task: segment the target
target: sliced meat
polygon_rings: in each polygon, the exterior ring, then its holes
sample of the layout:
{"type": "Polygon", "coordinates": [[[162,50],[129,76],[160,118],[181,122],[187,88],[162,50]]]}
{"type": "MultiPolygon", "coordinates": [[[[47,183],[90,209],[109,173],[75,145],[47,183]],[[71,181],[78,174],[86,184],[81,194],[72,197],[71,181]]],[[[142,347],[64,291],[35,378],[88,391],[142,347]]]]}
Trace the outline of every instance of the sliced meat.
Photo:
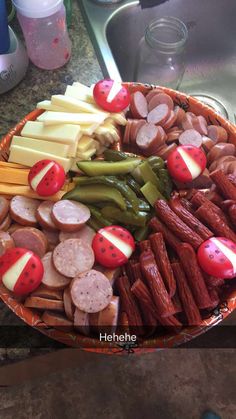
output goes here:
{"type": "Polygon", "coordinates": [[[68,277],[73,278],[81,273],[89,270],[93,267],[95,259],[94,257],[94,253],[90,245],[86,244],[82,240],[78,239],[69,239],[62,242],[54,249],[53,254],[53,262],[55,267],[59,273],[68,277]]]}
{"type": "Polygon", "coordinates": [[[148,110],[149,112],[159,105],[162,104],[166,104],[169,108],[171,110],[175,109],[174,108],[174,103],[171,97],[167,94],[163,92],[159,93],[158,93],[151,98],[148,104],[148,110]]]}
{"type": "Polygon", "coordinates": [[[235,162],[236,160],[235,156],[223,156],[216,160],[210,165],[209,170],[211,172],[215,170],[219,167],[221,170],[224,167],[226,163],[231,162],[235,162]]]}
{"type": "Polygon", "coordinates": [[[17,223],[12,223],[14,224],[11,224],[8,230],[8,233],[11,234],[15,231],[20,228],[22,228],[22,225],[21,225],[17,223]]]}
{"type": "Polygon", "coordinates": [[[203,135],[207,136],[208,132],[207,127],[207,122],[205,118],[201,115],[194,118],[192,120],[192,124],[194,129],[200,133],[202,135],[203,135]]]}
{"type": "Polygon", "coordinates": [[[114,286],[116,279],[120,276],[121,272],[121,271],[120,267],[113,269],[106,268],[100,265],[96,265],[94,268],[94,269],[103,273],[109,280],[112,287],[114,286]]]}
{"type": "Polygon", "coordinates": [[[10,205],[8,200],[4,197],[0,196],[0,225],[6,217],[8,213],[9,209],[9,205],[10,205]]]}
{"type": "Polygon", "coordinates": [[[131,144],[135,144],[136,142],[136,138],[139,131],[142,126],[145,125],[146,121],[147,120],[141,119],[139,120],[133,120],[130,131],[130,142],[131,144]]]}
{"type": "Polygon", "coordinates": [[[61,231],[59,235],[59,239],[61,243],[62,242],[71,238],[71,239],[74,238],[82,240],[85,243],[90,245],[91,247],[93,239],[96,233],[92,228],[87,225],[84,225],[80,230],[72,233],[65,232],[61,231]]]}
{"type": "Polygon", "coordinates": [[[175,124],[176,120],[176,115],[173,110],[171,110],[169,118],[167,120],[163,125],[164,130],[168,130],[169,129],[175,124]]]}
{"type": "Polygon", "coordinates": [[[50,251],[54,250],[54,249],[59,242],[59,230],[55,231],[43,229],[43,232],[47,238],[48,242],[48,248],[50,251]]]}
{"type": "Polygon", "coordinates": [[[179,137],[179,143],[182,145],[192,145],[197,147],[201,147],[202,143],[202,137],[200,133],[194,129],[187,129],[189,130],[185,130],[179,137]]]}
{"type": "Polygon", "coordinates": [[[147,116],[147,122],[157,125],[161,125],[162,126],[167,121],[170,116],[170,113],[171,109],[165,104],[160,104],[149,112],[147,116]]]}
{"type": "Polygon", "coordinates": [[[81,203],[74,201],[65,199],[55,203],[52,210],[52,218],[56,226],[61,230],[67,232],[73,232],[83,227],[85,223],[89,220],[90,216],[90,211],[88,207],[81,203]]]}
{"type": "Polygon", "coordinates": [[[74,315],[75,307],[72,301],[70,289],[70,287],[67,287],[64,291],[63,295],[64,309],[66,314],[68,318],[72,321],[74,320],[74,315]]]}
{"type": "Polygon", "coordinates": [[[30,296],[28,297],[27,297],[24,303],[24,306],[28,308],[34,308],[40,310],[53,310],[63,312],[64,310],[64,305],[63,301],[53,299],[43,298],[36,296],[30,296]]]}
{"type": "Polygon", "coordinates": [[[44,298],[52,300],[57,300],[62,301],[63,299],[63,294],[62,290],[52,289],[48,287],[41,283],[39,287],[34,291],[31,294],[31,296],[44,298]]]}
{"type": "Polygon", "coordinates": [[[42,231],[33,227],[22,227],[21,229],[17,229],[16,231],[12,233],[12,237],[14,241],[16,247],[26,248],[26,249],[30,250],[41,258],[44,256],[47,250],[48,246],[48,242],[46,237],[42,231]]]}
{"type": "Polygon", "coordinates": [[[90,319],[90,315],[87,313],[78,309],[79,308],[75,308],[74,315],[74,328],[81,333],[86,336],[88,336],[90,333],[90,325],[89,321],[90,319]]]}
{"type": "Polygon", "coordinates": [[[55,231],[58,229],[57,228],[52,219],[51,214],[54,203],[51,201],[45,201],[41,202],[36,211],[35,215],[37,220],[42,228],[49,230],[55,231]]]}
{"type": "Polygon", "coordinates": [[[147,102],[149,103],[150,101],[153,97],[154,96],[159,93],[163,93],[163,90],[160,88],[155,88],[151,90],[150,90],[145,97],[146,97],[147,102]]]}
{"type": "Polygon", "coordinates": [[[181,126],[182,123],[185,118],[186,112],[179,106],[175,106],[174,109],[174,111],[176,115],[176,124],[179,126],[181,126]]]}
{"type": "Polygon", "coordinates": [[[171,130],[167,132],[167,136],[166,143],[169,144],[179,140],[179,136],[183,133],[183,130],[178,128],[179,127],[175,127],[175,130],[171,130]]]}
{"type": "Polygon", "coordinates": [[[148,113],[148,107],[147,100],[143,94],[141,92],[137,91],[131,95],[130,108],[133,118],[137,118],[138,119],[142,118],[146,118],[148,113]]]}
{"type": "Polygon", "coordinates": [[[51,311],[46,311],[42,314],[41,318],[43,322],[47,325],[56,329],[62,330],[65,332],[71,332],[73,328],[73,323],[68,319],[64,316],[58,313],[51,311]]]}
{"type": "Polygon", "coordinates": [[[40,201],[35,199],[29,198],[22,196],[17,195],[11,199],[10,206],[10,214],[13,220],[20,224],[24,226],[33,226],[31,227],[37,226],[36,211],[40,203],[40,201]]]}
{"type": "Polygon", "coordinates": [[[236,204],[234,204],[230,206],[229,211],[229,216],[231,221],[235,228],[236,226],[236,204]]]}
{"type": "Polygon", "coordinates": [[[4,231],[0,231],[0,256],[2,256],[5,252],[6,250],[14,247],[14,242],[12,238],[9,233],[4,231]]]}
{"type": "Polygon", "coordinates": [[[119,302],[120,298],[117,296],[113,296],[110,302],[107,306],[107,307],[97,313],[93,314],[90,314],[90,324],[94,323],[93,326],[98,326],[94,328],[96,328],[97,333],[115,333],[117,326],[118,322],[119,308],[119,302]],[[95,315],[97,317],[96,318],[94,322],[93,321],[95,315]]]}
{"type": "Polygon", "coordinates": [[[10,216],[8,213],[7,215],[4,219],[0,225],[0,230],[4,231],[8,231],[8,230],[10,226],[12,221],[10,216]]]}
{"type": "Polygon", "coordinates": [[[71,288],[71,294],[72,300],[75,306],[81,310],[90,313],[95,313],[102,310],[107,307],[110,302],[112,298],[112,288],[109,281],[104,274],[98,271],[92,269],[86,272],[82,273],[73,280],[71,288]]]}
{"type": "Polygon", "coordinates": [[[185,116],[182,120],[181,126],[183,130],[186,130],[193,129],[193,125],[192,121],[193,119],[193,115],[191,113],[187,112],[186,112],[185,116]]]}
{"type": "Polygon", "coordinates": [[[208,137],[204,135],[202,137],[202,146],[205,152],[208,153],[212,148],[215,144],[215,142],[211,139],[208,137]]]}
{"type": "Polygon", "coordinates": [[[226,130],[223,127],[214,125],[209,125],[208,128],[208,137],[209,137],[216,142],[227,142],[228,138],[228,134],[226,130]]]}
{"type": "Polygon", "coordinates": [[[178,190],[185,189],[190,189],[194,188],[199,189],[206,189],[211,187],[213,183],[209,175],[209,173],[208,169],[205,169],[197,178],[190,182],[185,183],[177,182],[179,181],[174,181],[178,189],[178,190]]]}
{"type": "Polygon", "coordinates": [[[44,269],[44,274],[42,280],[42,284],[52,289],[60,290],[63,289],[68,286],[71,281],[71,278],[65,276],[60,274],[55,268],[53,264],[52,257],[52,252],[49,252],[45,254],[45,255],[42,259],[42,261],[44,269]]]}
{"type": "Polygon", "coordinates": [[[210,164],[222,157],[227,156],[235,156],[235,154],[236,148],[234,144],[228,143],[221,143],[219,142],[212,147],[207,156],[208,164],[210,164]]]}
{"type": "Polygon", "coordinates": [[[150,156],[156,153],[159,147],[164,143],[162,134],[158,126],[155,125],[150,123],[145,123],[140,129],[137,135],[136,139],[136,143],[137,145],[145,156],[150,156]]]}
{"type": "Polygon", "coordinates": [[[163,160],[167,160],[168,156],[177,148],[177,144],[175,143],[173,143],[169,145],[164,145],[163,147],[159,148],[157,152],[157,156],[161,157],[163,160]]]}

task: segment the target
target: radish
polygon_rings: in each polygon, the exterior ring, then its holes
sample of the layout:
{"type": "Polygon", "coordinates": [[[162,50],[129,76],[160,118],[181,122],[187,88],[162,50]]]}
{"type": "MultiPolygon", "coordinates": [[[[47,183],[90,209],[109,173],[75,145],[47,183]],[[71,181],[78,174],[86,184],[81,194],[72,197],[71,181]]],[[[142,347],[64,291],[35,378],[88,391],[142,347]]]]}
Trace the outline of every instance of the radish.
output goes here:
{"type": "Polygon", "coordinates": [[[128,230],[119,226],[113,225],[101,229],[98,231],[93,240],[92,245],[94,251],[95,257],[97,262],[103,266],[109,268],[115,268],[124,264],[128,261],[135,248],[135,243],[133,237],[128,230]]]}
{"type": "Polygon", "coordinates": [[[195,146],[189,145],[183,145],[185,146],[180,146],[175,149],[169,156],[167,160],[167,167],[171,176],[176,180],[182,182],[190,182],[195,179],[205,170],[207,162],[206,156],[204,152],[199,148],[195,146]]]}
{"type": "Polygon", "coordinates": [[[120,112],[129,106],[130,102],[130,94],[127,88],[123,86],[120,82],[117,82],[109,79],[101,80],[95,84],[93,92],[94,99],[98,106],[105,110],[109,112],[120,112]]]}
{"type": "Polygon", "coordinates": [[[53,160],[49,160],[45,159],[46,160],[41,160],[36,163],[30,170],[28,178],[29,184],[32,189],[42,196],[49,196],[54,194],[60,190],[63,185],[65,181],[65,172],[62,166],[53,160]]]}
{"type": "Polygon", "coordinates": [[[39,257],[32,252],[26,249],[22,248],[13,248],[6,251],[3,256],[0,257],[0,277],[2,281],[6,288],[18,295],[24,295],[29,293],[35,290],[40,284],[42,280],[44,271],[43,265],[39,257]]]}

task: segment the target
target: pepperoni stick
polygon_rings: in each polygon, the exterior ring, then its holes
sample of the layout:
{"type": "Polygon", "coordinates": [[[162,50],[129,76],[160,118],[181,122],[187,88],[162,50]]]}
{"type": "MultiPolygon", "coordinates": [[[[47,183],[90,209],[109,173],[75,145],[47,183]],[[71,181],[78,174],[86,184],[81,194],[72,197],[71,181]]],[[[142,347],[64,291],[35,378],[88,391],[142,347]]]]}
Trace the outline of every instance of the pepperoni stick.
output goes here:
{"type": "Polygon", "coordinates": [[[152,249],[154,253],[156,262],[169,293],[169,295],[171,298],[175,295],[176,289],[176,284],[175,280],[167,252],[163,236],[161,233],[156,233],[152,235],[151,234],[150,238],[152,249]]]}
{"type": "Polygon", "coordinates": [[[198,264],[196,255],[194,250],[192,246],[187,243],[181,243],[178,250],[178,254],[185,273],[188,280],[188,284],[192,291],[195,300],[197,305],[200,309],[204,309],[210,307],[212,302],[207,289],[202,273],[198,264]]]}
{"type": "Polygon", "coordinates": [[[116,285],[119,292],[122,310],[126,312],[128,317],[129,326],[135,331],[137,331],[137,334],[143,334],[143,324],[138,305],[131,291],[129,281],[127,276],[120,276],[116,281],[116,285]]]}
{"type": "Polygon", "coordinates": [[[216,277],[215,277],[204,272],[204,277],[206,284],[208,288],[208,289],[222,286],[223,284],[224,286],[224,279],[216,277]]]}
{"type": "Polygon", "coordinates": [[[139,280],[137,279],[143,280],[141,269],[140,263],[138,262],[134,262],[132,263],[131,264],[131,269],[134,280],[134,281],[139,280]]]}
{"type": "Polygon", "coordinates": [[[203,204],[207,204],[209,208],[211,208],[216,213],[227,223],[227,219],[223,211],[216,205],[212,202],[200,191],[199,191],[195,193],[191,199],[191,203],[196,207],[198,208],[203,204]]]}
{"type": "Polygon", "coordinates": [[[162,278],[156,264],[153,252],[150,250],[141,253],[140,262],[143,274],[145,277],[149,287],[154,302],[156,306],[158,316],[163,317],[167,317],[175,313],[175,309],[166,289],[162,278]]]}
{"type": "Polygon", "coordinates": [[[201,323],[201,316],[198,308],[196,304],[191,290],[189,286],[184,272],[180,264],[176,262],[171,264],[175,277],[179,294],[180,299],[182,303],[183,308],[187,318],[189,326],[190,325],[197,325],[201,323]]]}
{"type": "Polygon", "coordinates": [[[174,197],[170,199],[169,203],[170,207],[177,215],[180,219],[188,225],[191,229],[197,233],[205,240],[213,236],[213,233],[204,225],[192,214],[187,209],[183,207],[180,200],[178,197],[174,197]]]}
{"type": "Polygon", "coordinates": [[[196,250],[204,240],[196,233],[183,222],[170,208],[167,203],[163,200],[158,200],[155,204],[155,209],[157,214],[161,219],[168,227],[171,231],[177,235],[179,239],[188,243],[192,245],[196,250]]]}
{"type": "Polygon", "coordinates": [[[165,241],[171,248],[177,252],[178,247],[181,242],[162,222],[157,219],[157,217],[153,217],[149,223],[149,226],[153,231],[162,233],[163,236],[165,241]]]}
{"type": "Polygon", "coordinates": [[[232,223],[236,228],[236,204],[234,204],[230,206],[229,211],[229,216],[232,223]]]}
{"type": "Polygon", "coordinates": [[[209,288],[208,290],[212,303],[211,307],[208,308],[213,309],[219,304],[220,300],[218,293],[216,288],[209,288]]]}
{"type": "Polygon", "coordinates": [[[151,245],[149,240],[143,240],[145,241],[141,241],[139,244],[139,248],[141,252],[144,251],[149,250],[151,249],[151,245]]]}
{"type": "Polygon", "coordinates": [[[144,321],[144,326],[152,326],[151,331],[149,327],[148,334],[149,334],[154,332],[158,322],[157,321],[156,310],[149,291],[146,285],[139,279],[137,279],[134,283],[131,288],[131,292],[134,294],[137,299],[143,315],[144,321]]]}
{"type": "Polygon", "coordinates": [[[233,231],[224,220],[213,209],[209,207],[208,203],[207,203],[200,206],[195,213],[196,217],[200,219],[200,220],[208,225],[216,235],[222,236],[227,238],[235,242],[236,242],[236,235],[233,231]]]}
{"type": "Polygon", "coordinates": [[[210,176],[213,181],[216,185],[217,187],[220,191],[223,196],[228,199],[236,200],[236,188],[233,184],[227,177],[222,170],[216,170],[210,174],[210,176]]]}

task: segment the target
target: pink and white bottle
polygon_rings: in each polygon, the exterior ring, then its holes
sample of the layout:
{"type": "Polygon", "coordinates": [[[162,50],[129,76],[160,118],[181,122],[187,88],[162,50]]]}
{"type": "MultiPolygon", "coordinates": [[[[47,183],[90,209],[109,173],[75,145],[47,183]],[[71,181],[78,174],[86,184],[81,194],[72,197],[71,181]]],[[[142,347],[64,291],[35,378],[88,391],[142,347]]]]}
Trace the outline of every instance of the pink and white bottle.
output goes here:
{"type": "Polygon", "coordinates": [[[26,44],[28,54],[30,59],[37,67],[48,70],[58,69],[69,61],[71,54],[71,42],[68,35],[66,23],[66,14],[63,0],[12,0],[17,11],[17,16],[23,32],[26,44]]]}

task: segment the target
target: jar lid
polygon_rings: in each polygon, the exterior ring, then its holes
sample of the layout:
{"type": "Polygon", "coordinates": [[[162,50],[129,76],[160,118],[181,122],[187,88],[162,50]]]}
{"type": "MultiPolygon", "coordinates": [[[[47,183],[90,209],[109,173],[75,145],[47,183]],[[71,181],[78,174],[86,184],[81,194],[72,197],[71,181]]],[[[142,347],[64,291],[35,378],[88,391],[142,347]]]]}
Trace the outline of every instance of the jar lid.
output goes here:
{"type": "Polygon", "coordinates": [[[22,15],[31,18],[41,18],[46,17],[52,15],[58,11],[59,11],[63,2],[63,0],[42,0],[38,1],[26,0],[12,0],[13,3],[17,11],[22,15]]]}

